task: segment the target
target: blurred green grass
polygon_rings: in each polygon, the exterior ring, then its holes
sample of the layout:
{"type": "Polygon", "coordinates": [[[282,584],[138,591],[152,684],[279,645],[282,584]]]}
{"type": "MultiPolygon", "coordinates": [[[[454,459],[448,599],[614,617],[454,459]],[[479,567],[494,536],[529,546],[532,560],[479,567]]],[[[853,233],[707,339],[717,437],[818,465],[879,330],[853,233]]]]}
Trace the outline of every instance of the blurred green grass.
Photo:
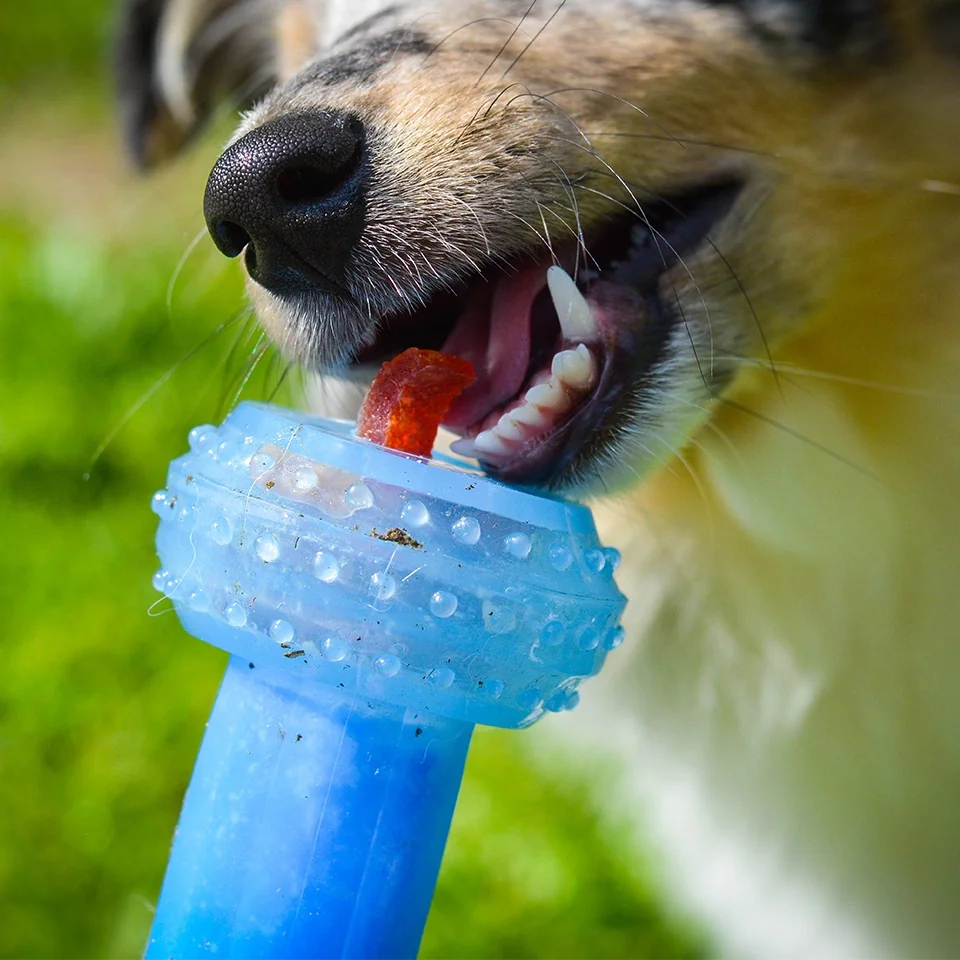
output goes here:
{"type": "MultiPolygon", "coordinates": [[[[144,182],[124,169],[111,121],[103,71],[109,4],[87,0],[68,5],[1,8],[0,30],[9,54],[0,67],[0,85],[13,105],[0,136],[0,535],[0,595],[5,613],[0,704],[0,957],[135,957],[144,944],[180,802],[224,663],[221,654],[185,636],[152,592],[154,518],[147,505],[171,458],[183,451],[189,426],[219,417],[236,397],[258,334],[243,318],[242,277],[203,236],[178,268],[202,226],[199,207],[204,175],[217,151],[210,140],[173,168],[144,182]],[[93,454],[123,424],[93,466],[93,454]]],[[[595,818],[585,783],[532,768],[522,735],[482,731],[476,738],[422,955],[437,957],[581,957],[692,956],[697,942],[666,920],[616,825],[595,818]]],[[[282,367],[261,362],[244,391],[255,398],[273,394],[282,367]]],[[[280,399],[296,401],[296,378],[290,378],[280,399]]]]}

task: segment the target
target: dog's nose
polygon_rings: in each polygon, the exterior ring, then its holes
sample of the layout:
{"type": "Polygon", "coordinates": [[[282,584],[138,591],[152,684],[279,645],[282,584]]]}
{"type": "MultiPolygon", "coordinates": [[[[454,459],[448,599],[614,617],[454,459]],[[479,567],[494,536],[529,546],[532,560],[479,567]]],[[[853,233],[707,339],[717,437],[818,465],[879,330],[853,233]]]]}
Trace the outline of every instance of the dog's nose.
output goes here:
{"type": "Polygon", "coordinates": [[[214,165],[205,190],[204,211],[207,225],[217,247],[228,257],[235,257],[245,250],[246,269],[254,280],[275,293],[294,292],[307,286],[342,292],[345,266],[363,230],[368,169],[363,126],[355,116],[330,111],[285,116],[263,124],[231,145],[214,165]]]}

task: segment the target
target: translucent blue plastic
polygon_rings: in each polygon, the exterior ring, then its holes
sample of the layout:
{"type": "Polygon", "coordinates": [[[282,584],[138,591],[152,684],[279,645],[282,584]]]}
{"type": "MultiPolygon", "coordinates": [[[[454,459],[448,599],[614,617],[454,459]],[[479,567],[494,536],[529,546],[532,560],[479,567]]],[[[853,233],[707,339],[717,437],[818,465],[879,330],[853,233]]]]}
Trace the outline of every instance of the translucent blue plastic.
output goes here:
{"type": "Polygon", "coordinates": [[[233,654],[185,801],[148,949],[147,957],[408,957],[416,954],[434,887],[474,723],[518,728],[577,704],[579,684],[599,670],[608,651],[620,644],[623,599],[613,580],[618,554],[599,545],[590,512],[577,504],[512,489],[454,464],[406,456],[354,438],[350,426],[264,406],[243,404],[219,428],[204,426],[190,432],[191,451],[171,465],[167,488],[154,497],[161,564],[154,584],[173,601],[187,630],[233,654]]]}

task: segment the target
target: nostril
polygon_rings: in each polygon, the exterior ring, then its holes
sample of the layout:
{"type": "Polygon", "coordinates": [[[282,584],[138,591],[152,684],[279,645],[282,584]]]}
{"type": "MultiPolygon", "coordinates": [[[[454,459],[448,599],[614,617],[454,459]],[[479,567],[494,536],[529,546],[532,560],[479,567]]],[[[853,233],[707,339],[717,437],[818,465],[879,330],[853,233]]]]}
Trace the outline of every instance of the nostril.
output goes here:
{"type": "Polygon", "coordinates": [[[236,257],[252,242],[249,233],[238,224],[227,220],[219,220],[212,224],[209,229],[216,245],[221,252],[228,257],[236,257]]]}
{"type": "Polygon", "coordinates": [[[280,197],[287,202],[297,204],[314,202],[323,199],[336,189],[342,179],[338,172],[334,174],[308,167],[298,167],[281,172],[277,180],[277,187],[280,197]]]}
{"type": "Polygon", "coordinates": [[[276,186],[280,198],[285,202],[296,205],[304,205],[319,202],[331,196],[345,183],[361,161],[362,149],[359,144],[346,161],[332,169],[323,169],[318,166],[303,164],[292,166],[281,171],[277,177],[276,186]]]}
{"type": "Polygon", "coordinates": [[[228,257],[242,256],[251,280],[276,293],[297,287],[312,286],[342,293],[347,265],[365,226],[367,188],[371,171],[364,125],[359,118],[332,110],[311,113],[285,115],[268,120],[235,140],[221,155],[210,174],[204,196],[204,215],[216,246],[228,257]]]}

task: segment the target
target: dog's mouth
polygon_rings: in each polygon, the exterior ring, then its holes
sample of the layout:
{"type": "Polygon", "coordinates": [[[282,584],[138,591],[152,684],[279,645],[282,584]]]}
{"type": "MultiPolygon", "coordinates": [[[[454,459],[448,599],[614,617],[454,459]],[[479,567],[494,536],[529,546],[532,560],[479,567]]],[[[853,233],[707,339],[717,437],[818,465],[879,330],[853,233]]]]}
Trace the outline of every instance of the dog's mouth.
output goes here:
{"type": "Polygon", "coordinates": [[[682,260],[709,241],[709,231],[729,213],[739,193],[740,183],[725,181],[691,190],[644,207],[643,215],[629,214],[608,224],[581,243],[532,253],[504,266],[482,269],[453,292],[439,293],[417,310],[383,316],[375,335],[361,349],[354,362],[358,366],[377,364],[409,347],[431,348],[469,360],[478,375],[476,381],[452,406],[443,424],[460,437],[452,446],[453,452],[477,459],[487,472],[511,483],[557,488],[569,482],[581,465],[606,448],[651,380],[682,314],[669,276],[682,260]]]}

